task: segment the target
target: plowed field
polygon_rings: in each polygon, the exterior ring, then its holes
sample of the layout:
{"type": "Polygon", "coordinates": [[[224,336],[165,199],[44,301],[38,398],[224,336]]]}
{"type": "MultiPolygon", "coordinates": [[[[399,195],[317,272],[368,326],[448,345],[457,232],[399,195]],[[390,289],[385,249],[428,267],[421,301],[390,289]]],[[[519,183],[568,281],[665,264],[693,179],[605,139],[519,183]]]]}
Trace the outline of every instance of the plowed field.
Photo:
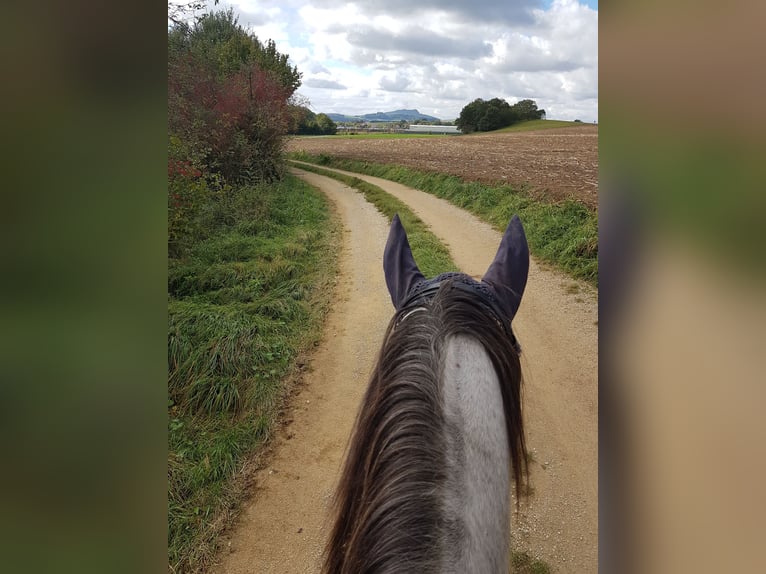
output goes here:
{"type": "Polygon", "coordinates": [[[371,139],[348,137],[307,137],[293,138],[288,144],[288,151],[304,151],[315,154],[325,153],[344,158],[394,164],[455,175],[467,180],[493,184],[504,183],[527,190],[535,196],[555,201],[567,198],[576,198],[594,209],[598,204],[598,125],[583,126],[525,132],[513,132],[425,138],[371,139]]]}

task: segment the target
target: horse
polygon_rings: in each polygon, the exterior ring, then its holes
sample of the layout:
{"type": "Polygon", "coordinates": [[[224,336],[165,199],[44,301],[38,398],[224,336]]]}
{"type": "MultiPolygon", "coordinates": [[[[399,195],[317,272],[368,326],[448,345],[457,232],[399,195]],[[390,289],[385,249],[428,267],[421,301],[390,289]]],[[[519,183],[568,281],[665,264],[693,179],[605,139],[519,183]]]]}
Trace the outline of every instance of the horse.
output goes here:
{"type": "Polygon", "coordinates": [[[395,309],[356,419],[333,504],[333,524],[324,554],[323,572],[327,574],[438,573],[507,573],[509,569],[511,477],[518,501],[528,474],[521,399],[522,376],[519,357],[521,349],[511,327],[525,288],[529,266],[529,250],[521,221],[515,215],[507,227],[493,261],[480,281],[461,273],[445,273],[427,281],[416,264],[405,231],[397,214],[393,218],[383,256],[384,276],[395,309]]]}

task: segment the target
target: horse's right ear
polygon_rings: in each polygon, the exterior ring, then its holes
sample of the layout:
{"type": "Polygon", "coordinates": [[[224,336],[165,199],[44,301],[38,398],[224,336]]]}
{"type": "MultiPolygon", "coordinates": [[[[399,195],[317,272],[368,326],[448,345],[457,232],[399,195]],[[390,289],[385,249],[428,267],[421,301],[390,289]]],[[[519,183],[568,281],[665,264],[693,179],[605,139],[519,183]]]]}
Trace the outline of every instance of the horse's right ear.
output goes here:
{"type": "Polygon", "coordinates": [[[397,213],[392,221],[388,238],[384,251],[383,264],[385,279],[394,307],[399,310],[412,286],[421,280],[425,279],[416,264],[404,229],[397,213]]]}
{"type": "Polygon", "coordinates": [[[511,319],[517,313],[526,284],[529,267],[529,250],[524,230],[518,215],[514,215],[511,220],[504,234],[494,260],[481,280],[490,285],[503,303],[508,307],[511,319]]]}

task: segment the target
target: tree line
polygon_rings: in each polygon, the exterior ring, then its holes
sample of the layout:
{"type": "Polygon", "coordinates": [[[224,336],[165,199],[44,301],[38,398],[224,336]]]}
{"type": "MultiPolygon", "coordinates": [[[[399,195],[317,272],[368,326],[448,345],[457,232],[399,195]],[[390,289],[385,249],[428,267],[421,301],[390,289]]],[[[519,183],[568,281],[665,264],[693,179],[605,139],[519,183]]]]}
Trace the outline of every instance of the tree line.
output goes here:
{"type": "Polygon", "coordinates": [[[289,133],[301,135],[333,135],[337,133],[337,124],[327,115],[323,113],[315,114],[307,106],[293,105],[292,110],[294,121],[289,133]]]}
{"type": "Polygon", "coordinates": [[[495,98],[488,100],[477,98],[462,109],[459,118],[454,122],[463,133],[469,133],[477,131],[490,131],[500,129],[527,120],[541,119],[545,117],[545,110],[538,109],[536,102],[530,99],[524,99],[511,106],[505,99],[495,98]]]}

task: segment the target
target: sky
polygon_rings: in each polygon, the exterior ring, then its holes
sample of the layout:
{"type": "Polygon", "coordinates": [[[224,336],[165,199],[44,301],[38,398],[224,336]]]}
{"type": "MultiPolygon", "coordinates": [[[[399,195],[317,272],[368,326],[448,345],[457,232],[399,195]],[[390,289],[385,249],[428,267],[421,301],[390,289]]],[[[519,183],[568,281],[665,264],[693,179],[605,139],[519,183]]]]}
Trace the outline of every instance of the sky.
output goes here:
{"type": "Polygon", "coordinates": [[[273,39],[279,51],[287,54],[303,76],[298,95],[308,99],[310,109],[317,113],[342,113],[353,115],[412,108],[447,121],[458,117],[463,107],[477,98],[502,98],[512,104],[522,99],[534,99],[549,119],[578,120],[590,123],[598,120],[598,0],[589,0],[235,0],[222,0],[215,6],[208,0],[214,10],[233,8],[242,26],[262,40],[273,39]]]}

